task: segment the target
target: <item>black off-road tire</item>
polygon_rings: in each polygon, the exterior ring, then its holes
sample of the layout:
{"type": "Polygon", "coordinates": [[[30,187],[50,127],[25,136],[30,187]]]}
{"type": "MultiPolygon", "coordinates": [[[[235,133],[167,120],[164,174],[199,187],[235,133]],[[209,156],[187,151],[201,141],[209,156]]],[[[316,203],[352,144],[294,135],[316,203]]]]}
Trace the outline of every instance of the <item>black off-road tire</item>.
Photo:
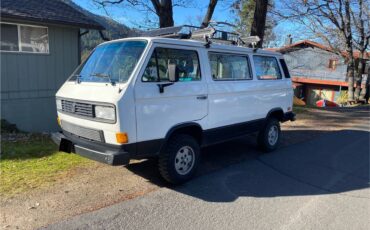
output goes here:
{"type": "Polygon", "coordinates": [[[269,118],[266,122],[266,123],[259,133],[258,136],[257,140],[259,148],[265,152],[270,152],[275,150],[279,145],[281,137],[281,132],[279,120],[275,118],[269,118]],[[277,129],[278,136],[275,144],[271,144],[269,141],[269,132],[271,128],[271,127],[275,126],[277,129]]]}
{"type": "Polygon", "coordinates": [[[191,179],[194,175],[198,166],[200,159],[200,148],[198,143],[192,136],[184,134],[176,134],[170,138],[164,149],[162,151],[159,157],[158,162],[159,171],[161,175],[164,179],[170,183],[175,184],[180,184],[185,182],[191,179]],[[179,174],[176,170],[175,165],[175,158],[178,151],[185,146],[191,147],[195,155],[194,159],[194,163],[192,168],[187,174],[183,175],[179,174]]]}

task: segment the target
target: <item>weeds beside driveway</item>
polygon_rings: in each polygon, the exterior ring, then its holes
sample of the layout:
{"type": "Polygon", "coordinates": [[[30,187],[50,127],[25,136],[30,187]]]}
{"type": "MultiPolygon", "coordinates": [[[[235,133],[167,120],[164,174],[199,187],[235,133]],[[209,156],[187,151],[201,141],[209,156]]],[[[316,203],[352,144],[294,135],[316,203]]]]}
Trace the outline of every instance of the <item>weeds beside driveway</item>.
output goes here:
{"type": "Polygon", "coordinates": [[[70,170],[79,167],[85,167],[92,164],[92,162],[75,154],[70,154],[58,152],[57,147],[47,135],[35,135],[17,134],[10,138],[3,138],[1,145],[0,176],[0,195],[3,197],[7,197],[22,193],[48,185],[60,178],[68,175],[70,170]]]}

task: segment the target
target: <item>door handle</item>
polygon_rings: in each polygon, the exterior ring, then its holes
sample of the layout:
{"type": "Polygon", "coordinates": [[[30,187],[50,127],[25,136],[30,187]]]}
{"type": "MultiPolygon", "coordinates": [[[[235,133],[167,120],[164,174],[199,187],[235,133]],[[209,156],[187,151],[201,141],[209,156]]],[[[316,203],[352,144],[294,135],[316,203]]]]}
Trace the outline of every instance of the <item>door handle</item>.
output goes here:
{"type": "Polygon", "coordinates": [[[204,100],[208,98],[208,96],[206,95],[200,95],[196,97],[198,100],[204,100]]]}

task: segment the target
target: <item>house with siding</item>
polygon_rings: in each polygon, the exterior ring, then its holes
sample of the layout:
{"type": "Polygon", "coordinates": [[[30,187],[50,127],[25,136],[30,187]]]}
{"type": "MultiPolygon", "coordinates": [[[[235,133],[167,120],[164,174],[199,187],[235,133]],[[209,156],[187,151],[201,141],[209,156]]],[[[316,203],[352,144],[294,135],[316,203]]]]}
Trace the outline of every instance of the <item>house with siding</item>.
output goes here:
{"type": "Polygon", "coordinates": [[[67,79],[80,62],[80,40],[83,35],[82,29],[103,30],[104,28],[99,24],[60,0],[1,0],[0,44],[1,74],[1,118],[17,126],[20,130],[38,132],[57,131],[55,96],[56,91],[67,79]]]}
{"type": "MultiPolygon", "coordinates": [[[[330,48],[318,43],[308,40],[304,40],[278,48],[273,50],[283,53],[292,77],[295,94],[298,98],[302,98],[307,104],[315,105],[316,101],[323,99],[331,101],[337,101],[342,91],[346,91],[348,87],[346,76],[347,69],[346,56],[346,52],[336,53],[330,48]]],[[[356,63],[358,66],[359,58],[359,52],[355,51],[356,63]]],[[[369,59],[370,54],[370,53],[364,58],[369,59]]]]}

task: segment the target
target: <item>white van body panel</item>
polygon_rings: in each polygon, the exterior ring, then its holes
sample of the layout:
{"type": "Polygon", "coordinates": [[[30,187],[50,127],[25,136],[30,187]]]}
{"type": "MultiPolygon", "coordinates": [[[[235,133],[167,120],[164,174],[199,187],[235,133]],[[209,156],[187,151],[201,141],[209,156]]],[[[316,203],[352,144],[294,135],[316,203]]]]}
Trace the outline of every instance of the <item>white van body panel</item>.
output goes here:
{"type": "Polygon", "coordinates": [[[97,83],[85,82],[77,83],[73,81],[68,81],[61,86],[57,93],[56,96],[57,97],[77,98],[81,100],[107,102],[117,101],[123,96],[117,93],[119,89],[125,90],[127,88],[127,84],[122,84],[119,86],[117,85],[113,86],[108,83],[97,83]]]}

